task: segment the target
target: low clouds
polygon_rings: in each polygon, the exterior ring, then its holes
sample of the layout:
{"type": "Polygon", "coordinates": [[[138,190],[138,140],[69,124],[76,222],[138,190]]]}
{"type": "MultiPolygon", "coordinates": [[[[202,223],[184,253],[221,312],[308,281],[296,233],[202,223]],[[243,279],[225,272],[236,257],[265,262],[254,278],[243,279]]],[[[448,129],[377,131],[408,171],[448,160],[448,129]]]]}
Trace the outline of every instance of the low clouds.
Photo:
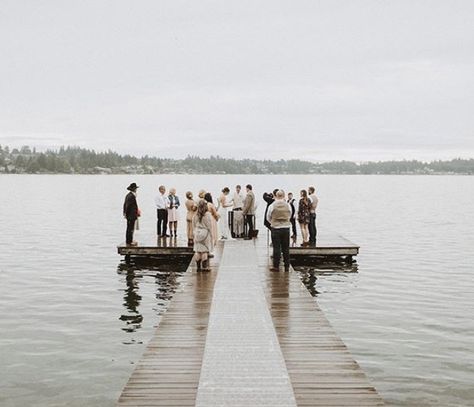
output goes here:
{"type": "Polygon", "coordinates": [[[310,1],[217,2],[145,1],[133,4],[123,1],[49,2],[41,5],[24,2],[5,1],[0,20],[0,47],[3,56],[0,70],[0,144],[50,146],[73,144],[99,149],[112,149],[125,153],[180,157],[190,154],[264,158],[348,159],[355,160],[403,158],[431,159],[474,156],[474,80],[472,75],[474,64],[473,4],[469,1],[446,2],[442,1],[310,1]]]}

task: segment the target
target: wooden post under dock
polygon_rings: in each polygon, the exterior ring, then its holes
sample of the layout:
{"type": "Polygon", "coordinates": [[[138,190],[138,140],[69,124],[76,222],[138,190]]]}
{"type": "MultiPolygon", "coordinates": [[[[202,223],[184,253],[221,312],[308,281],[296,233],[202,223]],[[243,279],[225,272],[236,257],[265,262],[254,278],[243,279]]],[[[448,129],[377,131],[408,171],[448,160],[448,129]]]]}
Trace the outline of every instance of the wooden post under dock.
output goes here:
{"type": "Polygon", "coordinates": [[[143,356],[136,366],[118,401],[118,406],[381,406],[383,401],[309,293],[294,270],[275,272],[269,271],[268,262],[271,249],[256,241],[230,241],[218,244],[210,273],[196,272],[193,261],[180,288],[175,294],[143,356]]]}

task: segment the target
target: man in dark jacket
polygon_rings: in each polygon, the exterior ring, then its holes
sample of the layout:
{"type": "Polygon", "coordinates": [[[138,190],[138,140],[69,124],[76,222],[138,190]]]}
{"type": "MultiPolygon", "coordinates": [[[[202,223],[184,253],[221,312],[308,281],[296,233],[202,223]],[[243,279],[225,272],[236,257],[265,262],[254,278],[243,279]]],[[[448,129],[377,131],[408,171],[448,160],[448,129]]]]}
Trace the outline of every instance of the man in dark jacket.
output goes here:
{"type": "Polygon", "coordinates": [[[268,228],[271,232],[271,227],[270,223],[267,219],[267,214],[269,206],[275,201],[275,196],[278,190],[278,188],[273,191],[273,193],[269,193],[265,192],[263,195],[263,199],[267,204],[264,215],[264,226],[268,228]]]}
{"type": "Polygon", "coordinates": [[[126,238],[126,244],[129,245],[136,246],[137,242],[133,241],[133,235],[136,221],[139,215],[139,212],[136,197],[136,192],[138,187],[135,182],[133,183],[126,189],[130,191],[126,196],[123,207],[123,214],[127,221],[126,238]]]}

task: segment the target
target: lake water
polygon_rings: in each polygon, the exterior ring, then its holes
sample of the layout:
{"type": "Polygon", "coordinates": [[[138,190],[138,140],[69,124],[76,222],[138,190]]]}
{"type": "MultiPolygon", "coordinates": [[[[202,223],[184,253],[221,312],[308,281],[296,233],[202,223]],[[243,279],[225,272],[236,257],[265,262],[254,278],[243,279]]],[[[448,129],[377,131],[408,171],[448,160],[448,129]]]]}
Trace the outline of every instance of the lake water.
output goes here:
{"type": "MultiPolygon", "coordinates": [[[[318,227],[322,230],[335,231],[362,246],[353,274],[330,269],[298,268],[328,318],[389,405],[400,406],[474,406],[474,178],[447,176],[209,176],[202,175],[130,176],[19,176],[1,175],[2,207],[0,214],[0,304],[2,311],[0,322],[0,406],[113,406],[182,277],[186,265],[143,267],[133,277],[121,262],[114,246],[124,240],[124,223],[121,214],[126,185],[134,181],[140,185],[138,200],[143,214],[137,240],[151,240],[155,233],[155,214],[153,199],[159,184],[176,187],[180,196],[187,190],[209,189],[216,196],[221,187],[252,183],[257,196],[276,187],[294,191],[315,184],[320,200],[318,227]]],[[[265,208],[260,200],[259,213],[265,208]]],[[[262,229],[260,215],[257,221],[262,229]]]]}

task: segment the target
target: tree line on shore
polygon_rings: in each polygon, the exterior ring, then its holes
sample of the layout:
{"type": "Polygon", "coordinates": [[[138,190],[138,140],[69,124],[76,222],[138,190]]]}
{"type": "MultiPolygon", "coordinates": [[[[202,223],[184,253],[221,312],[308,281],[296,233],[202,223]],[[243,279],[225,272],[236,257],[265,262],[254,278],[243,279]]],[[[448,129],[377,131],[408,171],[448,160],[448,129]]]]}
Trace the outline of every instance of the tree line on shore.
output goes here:
{"type": "Polygon", "coordinates": [[[175,159],[151,157],[147,155],[140,157],[129,155],[121,155],[113,151],[99,152],[78,147],[62,147],[57,150],[47,150],[41,153],[26,145],[20,148],[11,148],[0,145],[0,173],[22,173],[35,174],[39,173],[82,174],[139,174],[172,173],[217,174],[470,174],[474,174],[474,159],[465,159],[457,158],[452,160],[424,162],[416,160],[384,161],[358,163],[349,161],[337,161],[318,163],[295,159],[281,160],[230,159],[217,156],[212,156],[205,158],[190,155],[183,159],[175,159]]]}

